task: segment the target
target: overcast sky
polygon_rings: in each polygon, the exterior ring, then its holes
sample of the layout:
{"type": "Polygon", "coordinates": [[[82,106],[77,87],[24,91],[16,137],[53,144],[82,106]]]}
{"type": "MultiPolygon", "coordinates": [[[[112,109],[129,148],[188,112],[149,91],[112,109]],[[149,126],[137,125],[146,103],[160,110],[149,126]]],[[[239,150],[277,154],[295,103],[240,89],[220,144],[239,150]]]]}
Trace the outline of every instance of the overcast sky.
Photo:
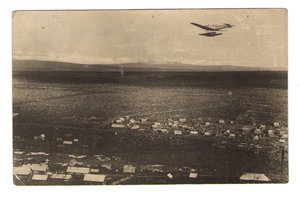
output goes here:
{"type": "Polygon", "coordinates": [[[126,62],[177,63],[208,65],[223,65],[246,66],[287,69],[287,12],[283,9],[272,10],[260,9],[222,9],[212,10],[140,10],[76,11],[19,11],[14,14],[13,21],[13,59],[27,59],[50,60],[92,64],[93,63],[122,63],[126,62]],[[236,25],[232,28],[224,30],[223,35],[213,37],[206,37],[197,35],[206,31],[189,24],[195,22],[203,25],[228,23],[236,25]]]}

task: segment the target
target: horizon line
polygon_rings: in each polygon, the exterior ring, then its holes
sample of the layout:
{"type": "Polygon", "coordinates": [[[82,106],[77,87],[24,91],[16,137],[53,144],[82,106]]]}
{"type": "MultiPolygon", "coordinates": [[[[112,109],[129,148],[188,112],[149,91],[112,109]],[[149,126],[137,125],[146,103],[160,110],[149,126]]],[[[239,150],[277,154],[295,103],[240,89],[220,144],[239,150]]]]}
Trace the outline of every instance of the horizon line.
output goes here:
{"type": "MultiPolygon", "coordinates": [[[[255,70],[242,70],[245,71],[288,71],[288,66],[287,68],[283,68],[277,67],[278,68],[272,67],[251,66],[247,65],[240,65],[220,64],[200,64],[186,63],[182,63],[178,61],[160,62],[150,62],[144,61],[146,62],[138,61],[127,62],[107,63],[90,63],[74,62],[57,60],[53,60],[35,59],[26,59],[12,58],[12,68],[13,66],[13,61],[31,61],[50,62],[65,63],[70,64],[87,66],[104,65],[112,66],[115,65],[118,67],[123,67],[121,66],[117,66],[117,65],[128,64],[137,64],[158,65],[174,65],[181,66],[179,65],[185,66],[183,65],[200,66],[208,66],[217,67],[219,66],[230,67],[254,69],[255,70]],[[261,69],[262,70],[257,70],[257,69],[261,69]]],[[[209,70],[186,70],[182,69],[184,70],[177,70],[180,71],[190,71],[192,72],[196,71],[200,71],[209,72],[209,70]]],[[[170,70],[166,69],[160,69],[160,71],[171,71],[169,70],[175,71],[171,69],[170,70]]],[[[217,70],[212,70],[213,73],[217,70]]],[[[128,66],[124,68],[131,68],[128,66]]],[[[225,70],[219,70],[222,71],[227,71],[225,70]]],[[[66,70],[61,70],[64,71],[66,70]]]]}

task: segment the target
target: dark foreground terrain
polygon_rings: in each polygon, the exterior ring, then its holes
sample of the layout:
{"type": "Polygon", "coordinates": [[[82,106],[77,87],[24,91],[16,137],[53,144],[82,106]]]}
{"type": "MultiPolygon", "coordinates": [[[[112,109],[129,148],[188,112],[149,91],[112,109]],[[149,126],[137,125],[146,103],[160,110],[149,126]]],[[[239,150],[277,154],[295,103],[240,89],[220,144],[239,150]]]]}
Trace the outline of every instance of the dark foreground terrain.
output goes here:
{"type": "Polygon", "coordinates": [[[287,72],[124,72],[62,72],[54,71],[18,72],[13,73],[13,106],[14,180],[17,185],[120,184],[204,183],[220,183],[261,182],[284,183],[288,181],[288,133],[287,110],[287,72]],[[241,179],[243,173],[263,174],[269,179],[241,179]]]}

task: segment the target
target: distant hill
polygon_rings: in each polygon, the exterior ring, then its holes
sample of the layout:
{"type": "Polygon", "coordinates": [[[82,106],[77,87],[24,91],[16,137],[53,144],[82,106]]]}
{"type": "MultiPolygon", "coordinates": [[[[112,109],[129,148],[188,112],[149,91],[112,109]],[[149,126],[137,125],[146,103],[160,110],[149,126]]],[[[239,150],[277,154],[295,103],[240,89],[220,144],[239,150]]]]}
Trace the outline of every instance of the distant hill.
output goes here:
{"type": "MultiPolygon", "coordinates": [[[[111,64],[83,64],[63,62],[53,61],[29,60],[13,60],[13,71],[120,71],[122,67],[124,71],[208,71],[212,72],[223,71],[269,71],[271,70],[266,68],[252,67],[246,67],[230,66],[226,65],[222,66],[223,65],[213,66],[195,65],[183,64],[179,63],[161,64],[133,63],[111,64]]],[[[281,69],[270,69],[273,71],[277,70],[282,71],[281,69]]]]}
{"type": "Polygon", "coordinates": [[[72,63],[65,62],[51,61],[31,60],[13,60],[13,71],[116,71],[120,68],[118,66],[108,65],[103,65],[95,64],[91,65],[72,63]]]}

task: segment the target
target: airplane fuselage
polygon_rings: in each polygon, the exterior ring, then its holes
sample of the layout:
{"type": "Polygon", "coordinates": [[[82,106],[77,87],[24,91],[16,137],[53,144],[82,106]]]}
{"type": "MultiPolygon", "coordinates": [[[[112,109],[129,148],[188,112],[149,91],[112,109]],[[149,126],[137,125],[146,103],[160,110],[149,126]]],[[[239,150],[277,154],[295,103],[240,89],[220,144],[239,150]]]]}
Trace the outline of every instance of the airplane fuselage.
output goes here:
{"type": "Polygon", "coordinates": [[[199,27],[208,31],[218,31],[222,29],[228,28],[232,28],[234,26],[230,24],[225,24],[225,23],[222,25],[214,25],[216,24],[210,25],[202,25],[195,23],[190,23],[193,25],[199,27]]]}

